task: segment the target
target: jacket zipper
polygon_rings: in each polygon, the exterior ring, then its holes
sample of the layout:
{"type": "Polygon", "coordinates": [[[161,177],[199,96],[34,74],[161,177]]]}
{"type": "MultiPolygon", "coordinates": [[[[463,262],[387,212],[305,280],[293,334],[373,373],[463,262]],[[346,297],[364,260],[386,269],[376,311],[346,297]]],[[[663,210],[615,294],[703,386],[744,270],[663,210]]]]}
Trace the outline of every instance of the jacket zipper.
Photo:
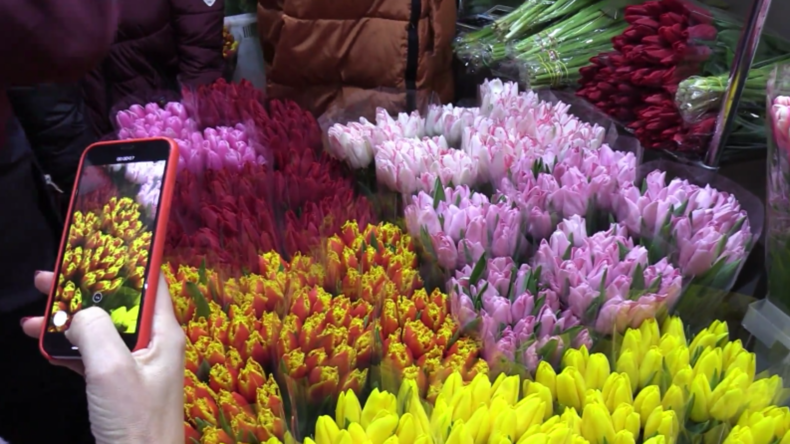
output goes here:
{"type": "Polygon", "coordinates": [[[421,0],[411,0],[411,11],[407,36],[407,54],[405,78],[405,82],[407,98],[407,107],[410,112],[416,108],[416,80],[418,68],[419,44],[418,26],[421,10],[421,0]]]}

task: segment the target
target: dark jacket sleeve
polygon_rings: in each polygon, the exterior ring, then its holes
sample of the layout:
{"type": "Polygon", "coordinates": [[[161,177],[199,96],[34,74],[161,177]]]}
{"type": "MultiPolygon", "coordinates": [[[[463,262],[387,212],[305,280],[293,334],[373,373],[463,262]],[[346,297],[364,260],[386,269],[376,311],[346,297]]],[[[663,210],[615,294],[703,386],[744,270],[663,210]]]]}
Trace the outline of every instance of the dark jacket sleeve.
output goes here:
{"type": "Polygon", "coordinates": [[[76,81],[103,57],[112,42],[117,24],[117,0],[0,0],[0,26],[3,36],[0,40],[0,53],[4,59],[0,71],[0,88],[19,85],[30,85],[53,81],[76,81]]]}
{"type": "Polygon", "coordinates": [[[81,90],[77,84],[65,85],[46,84],[33,87],[20,87],[8,89],[7,93],[13,109],[25,132],[38,161],[45,173],[50,175],[55,184],[66,193],[69,193],[73,185],[80,158],[85,148],[95,141],[93,134],[87,121],[81,90]]]}
{"type": "Polygon", "coordinates": [[[224,0],[171,0],[172,21],[176,34],[179,56],[179,80],[189,86],[211,83],[222,76],[224,68],[224,61],[222,52],[223,42],[224,0]]]}

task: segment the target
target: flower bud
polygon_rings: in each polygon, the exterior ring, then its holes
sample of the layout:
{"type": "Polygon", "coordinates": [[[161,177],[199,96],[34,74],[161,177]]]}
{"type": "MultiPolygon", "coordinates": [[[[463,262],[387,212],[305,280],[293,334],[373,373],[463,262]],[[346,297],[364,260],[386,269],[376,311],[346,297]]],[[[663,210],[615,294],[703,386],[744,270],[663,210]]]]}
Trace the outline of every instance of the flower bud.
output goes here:
{"type": "Polygon", "coordinates": [[[596,353],[589,356],[585,373],[585,382],[588,389],[600,390],[602,389],[610,374],[610,367],[608,358],[603,353],[596,353]]]}
{"type": "Polygon", "coordinates": [[[641,390],[634,401],[634,408],[640,415],[643,427],[644,427],[650,414],[656,409],[654,408],[661,406],[661,396],[659,387],[656,385],[651,385],[641,390]]]}

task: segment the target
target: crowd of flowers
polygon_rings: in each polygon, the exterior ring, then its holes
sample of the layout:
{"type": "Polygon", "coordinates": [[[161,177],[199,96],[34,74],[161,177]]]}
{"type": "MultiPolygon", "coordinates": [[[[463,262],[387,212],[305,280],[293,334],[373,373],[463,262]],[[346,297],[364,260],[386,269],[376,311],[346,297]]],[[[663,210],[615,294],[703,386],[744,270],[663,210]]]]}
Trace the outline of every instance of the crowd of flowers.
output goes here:
{"type": "Polygon", "coordinates": [[[377,113],[376,120],[334,125],[327,133],[325,154],[317,121],[293,103],[263,98],[249,85],[220,83],[184,93],[183,106],[166,105],[204,136],[208,128],[236,128],[257,144],[255,157],[235,157],[230,164],[206,162],[179,170],[163,269],[187,340],[185,386],[186,443],[502,443],[507,442],[678,443],[682,436],[722,436],[731,442],[758,442],[769,435],[779,442],[788,430],[790,412],[775,407],[782,383],[778,378],[757,378],[753,354],[728,339],[727,324],[715,323],[688,342],[681,320],[665,316],[692,280],[724,287],[750,251],[751,233],[746,215],[732,195],[653,172],[637,185],[635,155],[612,150],[604,143],[605,130],[574,118],[564,103],[547,103],[507,82],[491,81],[482,85],[480,108],[435,106],[426,115],[377,113]],[[375,211],[375,195],[363,186],[368,168],[376,172],[378,189],[398,194],[398,217],[390,219],[375,211]],[[592,353],[601,337],[620,344],[607,354],[592,353]]]}

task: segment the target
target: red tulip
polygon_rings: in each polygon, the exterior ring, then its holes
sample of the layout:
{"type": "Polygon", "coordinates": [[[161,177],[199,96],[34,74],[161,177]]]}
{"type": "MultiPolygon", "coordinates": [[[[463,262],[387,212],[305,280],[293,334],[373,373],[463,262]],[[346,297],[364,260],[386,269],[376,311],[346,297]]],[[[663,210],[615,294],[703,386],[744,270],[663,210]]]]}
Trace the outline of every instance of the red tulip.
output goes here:
{"type": "Polygon", "coordinates": [[[201,435],[189,422],[185,421],[184,422],[185,440],[185,444],[193,444],[196,442],[200,442],[201,435]]]}

